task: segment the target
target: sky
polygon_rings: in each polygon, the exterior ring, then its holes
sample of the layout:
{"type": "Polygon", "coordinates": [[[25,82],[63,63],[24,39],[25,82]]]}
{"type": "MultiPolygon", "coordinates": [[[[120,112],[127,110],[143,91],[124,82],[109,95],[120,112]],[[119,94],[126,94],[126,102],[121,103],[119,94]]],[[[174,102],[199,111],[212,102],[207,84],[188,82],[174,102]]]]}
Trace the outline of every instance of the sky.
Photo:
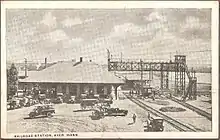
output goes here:
{"type": "Polygon", "coordinates": [[[160,60],[167,61],[174,58],[175,54],[187,55],[187,64],[193,66],[207,66],[211,65],[211,9],[151,9],[147,8],[145,9],[7,9],[6,14],[6,35],[7,61],[12,62],[23,62],[25,57],[30,62],[43,62],[45,57],[47,57],[48,62],[63,61],[74,59],[78,61],[80,56],[86,61],[92,60],[97,63],[103,64],[107,64],[107,48],[111,52],[112,58],[120,58],[134,60],[142,59],[148,61],[153,61],[160,60]]]}

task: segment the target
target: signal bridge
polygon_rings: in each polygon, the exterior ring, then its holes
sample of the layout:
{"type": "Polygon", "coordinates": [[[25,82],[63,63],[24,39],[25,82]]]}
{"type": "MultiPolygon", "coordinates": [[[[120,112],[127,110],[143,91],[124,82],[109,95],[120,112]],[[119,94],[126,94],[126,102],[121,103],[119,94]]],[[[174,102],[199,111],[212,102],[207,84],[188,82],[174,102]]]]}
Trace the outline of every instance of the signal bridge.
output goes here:
{"type": "MultiPolygon", "coordinates": [[[[183,98],[183,100],[186,100],[186,98],[192,99],[196,99],[197,83],[197,79],[195,76],[195,71],[190,72],[187,66],[186,61],[186,56],[184,55],[177,55],[173,56],[175,57],[174,61],[166,62],[143,62],[142,60],[138,61],[131,61],[117,60],[110,58],[110,53],[108,50],[108,70],[111,71],[140,71],[141,73],[141,81],[143,81],[143,71],[156,71],[161,73],[160,76],[160,88],[163,89],[169,89],[169,73],[174,71],[175,75],[175,87],[174,87],[176,95],[181,95],[183,98]],[[188,84],[186,88],[186,80],[188,77],[188,84]]],[[[143,82],[141,82],[142,84],[141,86],[143,90],[143,82]]]]}

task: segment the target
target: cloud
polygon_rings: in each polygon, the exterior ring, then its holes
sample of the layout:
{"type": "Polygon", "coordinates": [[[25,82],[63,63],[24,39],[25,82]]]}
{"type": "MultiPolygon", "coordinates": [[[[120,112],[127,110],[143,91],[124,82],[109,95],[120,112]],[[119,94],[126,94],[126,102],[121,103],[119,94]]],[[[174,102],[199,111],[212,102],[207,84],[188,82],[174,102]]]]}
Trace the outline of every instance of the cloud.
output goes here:
{"type": "Polygon", "coordinates": [[[72,48],[80,46],[81,43],[83,43],[83,39],[81,38],[73,38],[67,41],[64,41],[63,44],[63,48],[72,48]]]}
{"type": "Polygon", "coordinates": [[[90,23],[95,20],[94,18],[90,18],[83,21],[86,23],[90,23]]]}
{"type": "Polygon", "coordinates": [[[42,21],[40,22],[43,24],[51,28],[53,28],[57,27],[57,24],[56,17],[53,16],[51,12],[47,12],[44,16],[42,21]]]}
{"type": "Polygon", "coordinates": [[[167,17],[164,15],[160,13],[161,12],[156,10],[152,12],[149,15],[144,17],[146,22],[146,24],[144,25],[137,25],[133,23],[126,23],[114,26],[114,27],[111,33],[110,32],[110,36],[115,37],[135,36],[146,36],[146,39],[151,39],[158,33],[168,32],[170,27],[171,27],[168,23],[167,17]]]}
{"type": "Polygon", "coordinates": [[[151,13],[147,16],[145,16],[145,18],[146,20],[151,22],[154,21],[166,21],[167,20],[166,17],[158,13],[160,12],[157,11],[155,11],[151,13]]]}
{"type": "MultiPolygon", "coordinates": [[[[56,58],[56,56],[74,57],[77,56],[84,55],[94,60],[106,62],[106,48],[109,48],[111,52],[119,58],[120,58],[120,53],[123,52],[123,57],[127,58],[131,57],[131,59],[135,58],[139,59],[142,58],[169,59],[169,52],[179,52],[184,53],[187,51],[202,50],[210,47],[209,40],[202,38],[190,38],[194,34],[202,36],[209,36],[209,31],[211,24],[209,24],[210,20],[204,15],[195,14],[196,12],[192,11],[188,14],[189,9],[174,10],[172,9],[153,9],[150,11],[146,12],[146,9],[140,9],[141,11],[135,9],[125,12],[120,10],[116,11],[103,10],[103,12],[98,11],[95,13],[90,10],[86,12],[75,10],[65,14],[60,13],[63,10],[54,10],[51,12],[45,11],[41,13],[35,11],[34,14],[40,16],[35,20],[35,24],[40,23],[34,28],[28,28],[33,26],[31,25],[26,27],[26,21],[29,25],[32,20],[25,20],[24,14],[20,14],[20,18],[16,20],[11,19],[10,23],[14,23],[9,27],[7,27],[10,33],[9,41],[9,45],[7,45],[8,57],[16,59],[16,55],[23,60],[24,55],[29,56],[32,58],[38,57],[39,59],[50,54],[53,59],[63,59],[62,57],[56,58]],[[15,37],[16,34],[20,34],[19,37],[15,37]],[[64,29],[55,29],[58,27],[63,28],[64,29]],[[40,21],[42,16],[44,20],[40,21]],[[20,23],[25,23],[24,26],[20,23]],[[62,27],[58,26],[60,23],[62,27]],[[14,30],[13,32],[9,30],[14,30]]],[[[197,56],[198,60],[207,59],[200,52],[197,56]]],[[[195,53],[187,54],[187,60],[191,58],[195,53]]],[[[11,17],[18,17],[16,14],[11,17]]]]}
{"type": "Polygon", "coordinates": [[[207,23],[202,23],[198,17],[191,16],[187,16],[189,17],[186,17],[186,19],[183,25],[182,26],[182,31],[189,29],[189,30],[194,29],[203,29],[209,27],[209,24],[207,23]]]}
{"type": "Polygon", "coordinates": [[[71,27],[75,25],[78,25],[83,23],[80,18],[77,17],[73,19],[69,17],[66,18],[66,19],[61,22],[64,27],[71,27]]]}
{"type": "Polygon", "coordinates": [[[143,25],[143,27],[141,26],[136,25],[132,23],[125,23],[123,24],[122,24],[114,26],[112,32],[110,33],[110,37],[121,37],[131,35],[138,35],[136,34],[140,35],[146,33],[147,30],[146,29],[143,25]]]}
{"type": "Polygon", "coordinates": [[[195,39],[197,38],[206,39],[210,40],[211,38],[211,23],[206,22],[202,21],[197,17],[193,16],[187,16],[184,22],[183,23],[182,25],[181,23],[180,30],[180,36],[190,39],[195,39]]]}
{"type": "Polygon", "coordinates": [[[54,31],[49,33],[48,36],[49,38],[52,42],[56,42],[61,41],[68,40],[69,38],[63,30],[56,30],[54,31]]]}

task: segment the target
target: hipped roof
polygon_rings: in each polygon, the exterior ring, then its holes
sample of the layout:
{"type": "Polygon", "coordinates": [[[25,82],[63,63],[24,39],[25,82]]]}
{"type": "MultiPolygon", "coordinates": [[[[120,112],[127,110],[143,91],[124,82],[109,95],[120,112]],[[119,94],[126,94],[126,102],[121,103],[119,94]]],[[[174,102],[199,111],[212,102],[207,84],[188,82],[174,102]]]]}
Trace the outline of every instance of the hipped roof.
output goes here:
{"type": "Polygon", "coordinates": [[[24,79],[20,80],[20,82],[29,83],[29,82],[36,83],[97,83],[120,84],[124,83],[124,79],[118,77],[113,74],[115,73],[110,72],[105,68],[93,62],[58,62],[58,63],[54,65],[42,70],[43,71],[38,71],[36,74],[32,75],[24,79]]]}

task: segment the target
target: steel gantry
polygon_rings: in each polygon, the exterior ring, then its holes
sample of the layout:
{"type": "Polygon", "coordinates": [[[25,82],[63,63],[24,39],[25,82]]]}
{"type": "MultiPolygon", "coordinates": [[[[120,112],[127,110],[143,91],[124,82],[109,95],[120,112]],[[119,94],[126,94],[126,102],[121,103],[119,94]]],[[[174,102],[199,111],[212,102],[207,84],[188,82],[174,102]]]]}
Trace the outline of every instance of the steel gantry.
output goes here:
{"type": "MultiPolygon", "coordinates": [[[[186,56],[184,55],[175,55],[175,59],[174,61],[166,62],[143,62],[142,60],[138,61],[129,61],[131,62],[121,60],[117,60],[110,58],[110,53],[108,50],[108,70],[111,71],[141,71],[143,74],[143,71],[151,71],[149,72],[155,71],[160,72],[160,85],[161,89],[168,89],[169,87],[169,72],[174,72],[175,74],[175,92],[179,95],[183,95],[184,98],[188,97],[186,96],[196,95],[196,86],[188,86],[188,90],[185,90],[186,86],[186,76],[184,75],[187,75],[189,79],[189,84],[191,84],[193,79],[188,70],[186,63],[186,56]]],[[[193,85],[197,85],[194,79],[193,85]]]]}

